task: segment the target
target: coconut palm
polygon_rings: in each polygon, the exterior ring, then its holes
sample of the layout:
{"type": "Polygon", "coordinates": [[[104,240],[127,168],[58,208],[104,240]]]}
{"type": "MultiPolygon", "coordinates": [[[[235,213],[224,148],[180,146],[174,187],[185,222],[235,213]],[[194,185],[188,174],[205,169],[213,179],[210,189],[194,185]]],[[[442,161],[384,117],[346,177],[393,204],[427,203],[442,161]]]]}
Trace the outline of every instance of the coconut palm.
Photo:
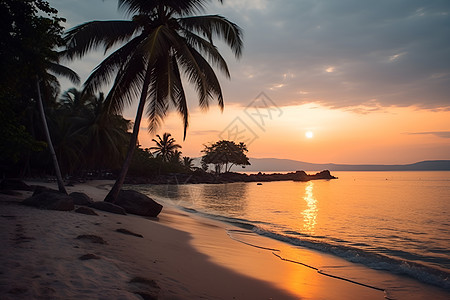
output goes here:
{"type": "Polygon", "coordinates": [[[111,114],[107,110],[103,93],[100,93],[98,97],[93,95],[83,94],[81,90],[72,88],[63,93],[59,101],[59,109],[53,114],[57,126],[53,126],[55,129],[55,136],[58,138],[55,142],[55,148],[61,154],[57,157],[63,157],[62,162],[69,166],[68,171],[73,171],[72,165],[78,166],[78,170],[82,168],[99,171],[105,168],[119,168],[126,154],[126,145],[129,140],[130,121],[126,120],[120,115],[111,114]]]}
{"type": "Polygon", "coordinates": [[[194,159],[186,156],[184,156],[183,158],[182,156],[182,161],[183,167],[187,168],[186,169],[186,170],[191,171],[194,165],[194,159]]]}
{"type": "Polygon", "coordinates": [[[180,145],[175,143],[175,139],[173,137],[172,138],[170,133],[164,133],[162,139],[160,135],[156,135],[157,139],[159,140],[153,139],[152,139],[156,144],[156,146],[152,147],[150,147],[150,150],[157,150],[153,153],[157,155],[156,156],[161,158],[163,162],[168,162],[174,155],[177,150],[178,149],[182,147],[180,145]]]}
{"type": "Polygon", "coordinates": [[[182,82],[182,78],[193,84],[198,94],[200,107],[206,109],[212,99],[217,99],[219,107],[223,109],[223,97],[220,85],[211,64],[230,77],[227,64],[212,41],[216,38],[222,39],[231,49],[236,57],[240,56],[242,48],[241,30],[237,25],[218,15],[191,16],[195,13],[202,12],[208,0],[186,0],[182,1],[170,0],[119,0],[119,7],[133,18],[128,21],[92,21],[73,28],[66,35],[68,58],[81,57],[94,48],[101,48],[106,51],[118,47],[96,67],[85,83],[85,91],[92,93],[114,80],[107,98],[109,109],[118,113],[138,96],[139,102],[127,156],[117,181],[104,201],[115,202],[124,180],[136,145],[144,108],[147,107],[148,127],[150,131],[154,131],[172,104],[182,116],[185,136],[188,125],[188,107],[182,82]]]}
{"type": "Polygon", "coordinates": [[[44,92],[49,90],[54,91],[54,88],[48,88],[51,87],[57,87],[59,84],[55,76],[50,73],[66,77],[74,83],[78,84],[80,80],[77,74],[69,68],[59,64],[59,54],[53,52],[54,55],[42,61],[41,69],[37,63],[36,87],[38,103],[38,107],[44,130],[46,140],[51,156],[55,171],[59,191],[63,193],[67,194],[62,177],[56,153],[54,149],[49,130],[45,114],[42,97],[41,88],[42,84],[44,87],[44,92]]]}

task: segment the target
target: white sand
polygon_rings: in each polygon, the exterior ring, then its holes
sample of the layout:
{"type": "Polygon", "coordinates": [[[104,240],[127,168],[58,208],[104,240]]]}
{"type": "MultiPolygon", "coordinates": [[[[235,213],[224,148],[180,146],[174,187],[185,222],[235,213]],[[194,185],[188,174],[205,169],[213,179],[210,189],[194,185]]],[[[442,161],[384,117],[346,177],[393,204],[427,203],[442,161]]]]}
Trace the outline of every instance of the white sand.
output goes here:
{"type": "MultiPolygon", "coordinates": [[[[219,222],[191,216],[175,210],[164,208],[158,219],[151,220],[133,215],[124,216],[98,211],[99,217],[70,212],[48,211],[17,205],[21,198],[28,195],[24,192],[22,197],[0,196],[0,240],[1,244],[0,259],[0,299],[143,299],[139,294],[160,299],[383,299],[385,293],[321,275],[317,271],[295,264],[281,261],[270,251],[249,246],[230,238],[226,229],[231,227],[219,222]],[[108,244],[99,244],[77,239],[78,235],[95,235],[104,239],[108,244]],[[116,232],[120,227],[144,236],[141,238],[116,232]],[[79,260],[85,254],[95,254],[99,259],[79,260]],[[140,282],[131,282],[133,278],[145,278],[140,282]]],[[[106,194],[109,182],[93,181],[85,184],[69,187],[68,191],[83,191],[99,202],[106,194]]],[[[313,265],[343,264],[335,258],[303,250],[301,254],[303,262],[313,265]]],[[[263,238],[246,237],[234,232],[233,237],[264,246],[283,250],[282,255],[290,255],[287,245],[263,238]]]]}

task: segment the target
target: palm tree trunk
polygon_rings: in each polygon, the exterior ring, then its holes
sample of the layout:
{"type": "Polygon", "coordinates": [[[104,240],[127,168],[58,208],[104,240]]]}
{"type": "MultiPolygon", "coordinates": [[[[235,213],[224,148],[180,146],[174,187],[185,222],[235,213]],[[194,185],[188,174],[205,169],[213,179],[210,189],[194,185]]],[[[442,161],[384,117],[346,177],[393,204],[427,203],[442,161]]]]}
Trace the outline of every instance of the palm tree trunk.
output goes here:
{"type": "Polygon", "coordinates": [[[36,79],[38,98],[38,106],[41,117],[45,135],[53,163],[57,179],[58,188],[61,193],[63,193],[67,194],[62,177],[59,165],[55,151],[52,143],[44,110],[43,105],[40,88],[39,81],[39,80],[38,78],[36,79]]]}
{"type": "Polygon", "coordinates": [[[130,165],[137,143],[138,135],[141,121],[145,105],[148,92],[148,88],[150,81],[151,74],[150,70],[147,70],[146,75],[144,82],[139,103],[132,134],[130,141],[129,146],[126,157],[119,175],[114,185],[110,191],[105,198],[104,201],[114,203],[117,199],[120,191],[122,187],[130,165]]]}

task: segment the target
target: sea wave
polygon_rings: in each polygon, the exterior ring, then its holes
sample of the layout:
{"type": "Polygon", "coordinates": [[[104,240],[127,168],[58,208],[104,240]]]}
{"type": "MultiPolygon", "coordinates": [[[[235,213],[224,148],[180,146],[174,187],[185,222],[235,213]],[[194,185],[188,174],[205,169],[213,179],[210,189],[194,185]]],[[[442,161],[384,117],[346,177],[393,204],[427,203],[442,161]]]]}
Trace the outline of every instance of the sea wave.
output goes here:
{"type": "MultiPolygon", "coordinates": [[[[442,270],[411,261],[404,260],[389,256],[385,253],[381,254],[372,252],[359,248],[357,244],[352,244],[352,246],[345,245],[346,241],[322,236],[312,236],[291,230],[277,232],[271,229],[271,223],[264,222],[239,218],[228,217],[211,213],[203,212],[181,206],[184,211],[201,215],[205,217],[225,222],[244,229],[250,230],[259,235],[267,237],[293,245],[307,248],[334,255],[342,258],[353,263],[362,264],[372,269],[386,271],[399,275],[411,277],[422,282],[440,287],[450,291],[450,273],[442,270]]],[[[363,247],[366,245],[359,245],[363,247]]]]}

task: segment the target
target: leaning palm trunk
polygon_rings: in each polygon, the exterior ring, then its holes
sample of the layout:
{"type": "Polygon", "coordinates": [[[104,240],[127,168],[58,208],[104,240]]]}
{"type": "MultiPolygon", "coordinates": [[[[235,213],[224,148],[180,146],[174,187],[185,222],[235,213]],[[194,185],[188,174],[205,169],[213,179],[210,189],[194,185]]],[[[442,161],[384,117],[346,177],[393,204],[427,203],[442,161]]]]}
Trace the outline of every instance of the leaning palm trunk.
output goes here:
{"type": "Polygon", "coordinates": [[[150,70],[147,70],[145,79],[143,85],[139,103],[132,134],[130,141],[129,146],[125,160],[123,164],[119,175],[112,188],[103,201],[115,203],[116,202],[120,191],[121,190],[131,162],[137,143],[138,135],[147,97],[151,74],[150,70]]]}
{"type": "Polygon", "coordinates": [[[200,107],[206,109],[210,101],[216,98],[220,108],[223,109],[223,97],[219,81],[213,69],[214,65],[229,78],[230,74],[225,61],[212,41],[216,38],[223,40],[231,49],[237,58],[241,55],[242,45],[241,30],[237,25],[218,15],[192,16],[193,13],[203,11],[207,0],[160,1],[138,0],[119,0],[119,7],[132,16],[132,20],[106,21],[94,21],[82,24],[68,31],[65,37],[67,44],[65,55],[70,59],[83,56],[88,52],[96,48],[103,48],[106,52],[114,46],[119,46],[95,68],[87,80],[84,89],[88,93],[95,93],[105,84],[113,83],[107,98],[110,112],[121,113],[125,105],[130,104],[139,93],[140,100],[128,153],[117,181],[104,201],[115,202],[122,186],[132,158],[136,143],[143,111],[147,103],[148,130],[153,133],[165,116],[170,106],[174,106],[183,119],[184,137],[188,126],[188,106],[183,86],[182,75],[194,86],[198,94],[200,107]]]}
{"type": "Polygon", "coordinates": [[[44,110],[43,103],[40,89],[39,80],[37,77],[36,83],[37,87],[38,101],[38,105],[40,114],[42,121],[43,126],[46,139],[50,152],[57,179],[58,188],[60,192],[67,194],[62,177],[59,165],[55,151],[52,143],[44,110]]]}

